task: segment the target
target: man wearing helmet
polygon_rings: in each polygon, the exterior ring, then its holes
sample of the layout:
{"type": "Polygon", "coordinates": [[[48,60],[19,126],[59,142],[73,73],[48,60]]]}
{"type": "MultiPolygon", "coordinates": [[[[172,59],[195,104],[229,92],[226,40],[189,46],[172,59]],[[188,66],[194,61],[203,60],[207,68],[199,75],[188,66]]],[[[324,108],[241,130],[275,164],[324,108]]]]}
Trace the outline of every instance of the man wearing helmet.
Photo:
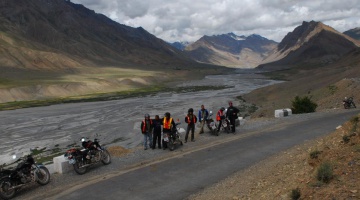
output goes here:
{"type": "Polygon", "coordinates": [[[152,135],[153,123],[151,119],[149,114],[145,114],[145,118],[142,122],[140,127],[143,135],[144,135],[144,150],[147,150],[147,142],[149,139],[149,148],[151,148],[153,143],[152,139],[152,135]]]}
{"type": "Polygon", "coordinates": [[[195,141],[194,138],[195,123],[197,122],[197,119],[196,115],[193,114],[193,110],[191,107],[189,110],[188,108],[188,113],[185,118],[185,121],[188,125],[186,131],[185,140],[185,144],[187,141],[188,137],[190,130],[191,132],[191,141],[193,142],[195,141]]]}
{"type": "Polygon", "coordinates": [[[235,131],[235,121],[238,117],[239,110],[235,107],[233,105],[232,101],[229,101],[229,107],[227,109],[226,116],[229,120],[231,125],[232,125],[231,127],[233,134],[235,131]]]}
{"type": "Polygon", "coordinates": [[[218,126],[217,132],[219,132],[222,124],[222,119],[225,119],[224,110],[226,109],[223,107],[222,106],[218,112],[217,111],[216,119],[218,122],[219,123],[218,126]]]}

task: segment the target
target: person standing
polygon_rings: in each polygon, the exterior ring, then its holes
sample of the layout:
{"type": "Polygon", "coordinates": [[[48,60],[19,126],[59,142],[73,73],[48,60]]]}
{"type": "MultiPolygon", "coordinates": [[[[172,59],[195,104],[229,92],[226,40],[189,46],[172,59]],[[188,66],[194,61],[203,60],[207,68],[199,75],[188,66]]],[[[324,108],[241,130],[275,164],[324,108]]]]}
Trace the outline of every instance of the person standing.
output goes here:
{"type": "MultiPolygon", "coordinates": [[[[166,112],[164,118],[160,121],[162,121],[163,128],[163,132],[164,136],[166,134],[170,134],[168,135],[172,134],[172,129],[175,125],[175,123],[169,112],[166,112]]],[[[164,151],[167,147],[167,145],[163,138],[162,143],[164,144],[162,145],[164,151]]]]}
{"type": "Polygon", "coordinates": [[[225,119],[225,116],[223,112],[224,112],[225,108],[223,107],[221,107],[219,111],[217,113],[216,117],[216,121],[218,121],[219,125],[218,123],[218,127],[217,132],[219,132],[222,124],[222,120],[225,119]]]}
{"type": "Polygon", "coordinates": [[[156,142],[158,142],[158,148],[161,149],[161,127],[162,123],[159,117],[159,115],[155,115],[155,120],[153,120],[153,140],[152,149],[155,149],[156,145],[156,142]]]}
{"type": "Polygon", "coordinates": [[[195,123],[197,122],[197,118],[196,115],[193,114],[193,110],[191,107],[188,111],[188,113],[186,117],[185,118],[185,122],[188,124],[185,137],[185,144],[187,141],[188,137],[190,130],[191,132],[191,141],[193,142],[195,141],[194,138],[195,123]]]}
{"type": "Polygon", "coordinates": [[[205,109],[204,105],[201,105],[201,108],[198,113],[198,118],[200,122],[200,129],[199,134],[205,133],[204,132],[204,126],[208,117],[209,113],[208,113],[207,109],[205,109]]]}
{"type": "Polygon", "coordinates": [[[145,118],[142,122],[141,125],[141,129],[142,133],[144,136],[144,150],[147,150],[147,142],[149,139],[149,147],[151,148],[153,142],[152,139],[152,135],[153,123],[151,119],[149,114],[145,114],[145,118]]]}
{"type": "Polygon", "coordinates": [[[233,134],[235,131],[235,121],[238,117],[239,109],[238,110],[235,106],[234,108],[232,101],[229,101],[229,108],[228,106],[226,116],[229,120],[231,125],[232,125],[231,127],[233,134]]]}

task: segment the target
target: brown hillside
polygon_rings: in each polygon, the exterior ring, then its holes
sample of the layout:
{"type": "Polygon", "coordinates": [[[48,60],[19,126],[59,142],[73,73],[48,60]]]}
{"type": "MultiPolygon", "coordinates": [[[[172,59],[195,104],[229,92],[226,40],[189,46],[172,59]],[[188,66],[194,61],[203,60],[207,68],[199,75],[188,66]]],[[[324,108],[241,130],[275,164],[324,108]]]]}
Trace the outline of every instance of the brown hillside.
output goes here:
{"type": "Polygon", "coordinates": [[[259,65],[263,59],[269,55],[269,52],[276,47],[277,43],[275,42],[254,34],[247,37],[243,36],[238,36],[232,33],[219,35],[209,36],[205,36],[201,38],[197,41],[191,44],[186,47],[185,52],[194,60],[199,62],[225,66],[229,67],[240,68],[253,68],[259,65]]]}
{"type": "Polygon", "coordinates": [[[287,34],[279,44],[277,49],[267,58],[262,62],[267,64],[259,65],[259,68],[268,69],[284,69],[296,64],[319,64],[330,63],[335,61],[358,46],[360,46],[360,42],[349,37],[320,22],[310,21],[312,22],[305,22],[299,27],[295,28],[293,32],[287,34]]]}
{"type": "MultiPolygon", "coordinates": [[[[150,34],[142,28],[134,28],[119,24],[102,15],[88,9],[81,5],[72,3],[70,1],[58,0],[49,1],[43,0],[31,0],[33,1],[21,0],[14,1],[8,0],[0,0],[0,33],[3,37],[7,37],[18,45],[26,48],[35,52],[40,51],[51,52],[54,57],[45,59],[46,65],[55,65],[60,62],[60,65],[66,65],[60,57],[66,57],[84,65],[83,60],[94,66],[105,65],[125,65],[131,63],[137,65],[166,65],[172,62],[172,65],[183,65],[191,62],[182,52],[172,47],[165,42],[150,34]]],[[[13,49],[11,56],[5,57],[2,53],[1,57],[11,63],[17,63],[17,65],[33,66],[34,69],[39,68],[39,66],[30,62],[25,63],[17,61],[16,58],[22,55],[22,51],[13,49]]],[[[2,47],[6,50],[12,47],[12,43],[4,43],[2,47]]]]}
{"type": "Polygon", "coordinates": [[[309,96],[319,105],[317,110],[332,108],[341,108],[341,102],[344,97],[354,96],[355,102],[360,102],[360,94],[357,92],[360,87],[360,83],[359,79],[360,75],[360,48],[357,48],[344,56],[344,57],[335,63],[327,65],[303,65],[286,70],[267,73],[268,76],[275,78],[287,78],[285,82],[267,87],[258,89],[250,93],[243,96],[246,101],[254,103],[260,106],[260,109],[253,115],[254,117],[265,116],[274,116],[274,109],[291,108],[291,102],[295,96],[309,96]]]}

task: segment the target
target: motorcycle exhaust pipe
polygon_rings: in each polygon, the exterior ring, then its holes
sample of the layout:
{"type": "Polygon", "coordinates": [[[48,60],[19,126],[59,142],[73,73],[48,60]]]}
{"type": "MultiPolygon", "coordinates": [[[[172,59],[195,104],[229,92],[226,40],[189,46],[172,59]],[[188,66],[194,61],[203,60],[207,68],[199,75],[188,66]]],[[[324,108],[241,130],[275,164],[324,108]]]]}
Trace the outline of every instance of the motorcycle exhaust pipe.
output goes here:
{"type": "Polygon", "coordinates": [[[20,185],[14,186],[9,189],[17,189],[22,187],[26,184],[22,184],[20,185]]]}
{"type": "Polygon", "coordinates": [[[92,165],[93,164],[88,164],[84,165],[78,168],[81,169],[79,168],[84,168],[92,165]]]}

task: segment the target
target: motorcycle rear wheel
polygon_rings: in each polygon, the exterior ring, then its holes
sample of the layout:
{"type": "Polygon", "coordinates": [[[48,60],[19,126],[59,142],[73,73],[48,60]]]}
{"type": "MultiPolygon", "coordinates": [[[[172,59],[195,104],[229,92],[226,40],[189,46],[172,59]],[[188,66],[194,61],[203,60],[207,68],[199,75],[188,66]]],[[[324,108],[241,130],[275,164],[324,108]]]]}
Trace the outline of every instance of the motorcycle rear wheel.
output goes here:
{"type": "Polygon", "coordinates": [[[13,184],[12,184],[10,179],[9,178],[5,178],[0,181],[0,197],[7,200],[8,199],[10,199],[14,197],[16,192],[16,190],[15,189],[11,189],[13,186],[13,184]]]}
{"type": "Polygon", "coordinates": [[[105,165],[107,165],[111,163],[111,158],[110,153],[106,150],[104,150],[101,155],[101,162],[105,165]]]}
{"type": "Polygon", "coordinates": [[[41,166],[40,168],[39,166],[39,171],[37,172],[37,176],[38,178],[37,183],[41,185],[45,185],[49,183],[50,179],[50,174],[47,168],[43,166],[41,166]]]}
{"type": "Polygon", "coordinates": [[[75,162],[77,163],[73,164],[74,169],[77,174],[82,175],[86,173],[87,169],[87,167],[82,167],[81,169],[81,161],[78,161],[80,162],[75,162]]]}

